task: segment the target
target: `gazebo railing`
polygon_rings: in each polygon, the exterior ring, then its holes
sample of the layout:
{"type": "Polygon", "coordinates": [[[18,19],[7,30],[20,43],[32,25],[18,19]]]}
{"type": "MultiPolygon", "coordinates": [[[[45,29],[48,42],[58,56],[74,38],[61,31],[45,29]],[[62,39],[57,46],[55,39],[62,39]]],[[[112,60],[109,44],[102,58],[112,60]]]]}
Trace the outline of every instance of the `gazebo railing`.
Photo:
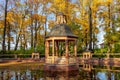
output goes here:
{"type": "Polygon", "coordinates": [[[71,57],[67,58],[65,56],[61,56],[61,57],[56,56],[52,57],[54,56],[50,56],[46,58],[46,64],[76,64],[76,58],[75,57],[71,57]]]}
{"type": "Polygon", "coordinates": [[[76,58],[74,57],[70,57],[69,60],[69,64],[75,64],[76,62],[76,58]]]}

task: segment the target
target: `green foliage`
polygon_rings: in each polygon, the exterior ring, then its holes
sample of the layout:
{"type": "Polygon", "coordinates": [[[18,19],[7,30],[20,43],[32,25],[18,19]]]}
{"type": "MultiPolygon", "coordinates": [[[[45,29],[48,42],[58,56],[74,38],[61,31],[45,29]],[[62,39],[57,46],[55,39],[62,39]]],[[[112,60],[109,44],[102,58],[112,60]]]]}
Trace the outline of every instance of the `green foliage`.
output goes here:
{"type": "Polygon", "coordinates": [[[107,53],[107,48],[99,48],[94,50],[94,54],[96,54],[101,53],[99,54],[103,53],[107,53]]]}
{"type": "Polygon", "coordinates": [[[81,26],[75,23],[76,22],[71,22],[69,25],[73,33],[78,36],[77,51],[78,52],[80,52],[78,53],[83,52],[84,48],[85,44],[84,46],[85,41],[85,37],[84,39],[81,29],[81,26]]]}
{"type": "Polygon", "coordinates": [[[34,48],[32,46],[32,48],[25,50],[25,54],[32,54],[30,53],[34,52],[34,48]]]}
{"type": "Polygon", "coordinates": [[[78,47],[77,50],[78,53],[81,53],[85,51],[84,49],[78,47]]]}
{"type": "Polygon", "coordinates": [[[110,58],[120,58],[120,54],[115,53],[117,54],[113,55],[115,54],[111,55],[110,54],[110,58]]]}
{"type": "Polygon", "coordinates": [[[100,49],[94,49],[94,54],[100,53],[100,49]]]}
{"type": "Polygon", "coordinates": [[[107,53],[107,48],[102,48],[101,50],[100,48],[100,53],[107,53]]]}
{"type": "MultiPolygon", "coordinates": [[[[112,47],[110,53],[120,53],[120,45],[119,44],[115,44],[113,49],[112,47]]],[[[101,54],[107,53],[107,50],[109,49],[105,48],[99,48],[101,49],[96,49],[94,50],[94,54],[96,54],[101,53],[99,54],[103,53],[101,54]]]]}
{"type": "Polygon", "coordinates": [[[115,44],[115,53],[120,53],[120,44],[115,44]]]}
{"type": "Polygon", "coordinates": [[[4,53],[5,54],[30,54],[35,51],[34,50],[33,48],[32,48],[25,50],[22,48],[20,50],[16,50],[15,52],[15,50],[5,51],[0,51],[0,54],[4,53]]]}
{"type": "Polygon", "coordinates": [[[99,54],[95,54],[91,56],[94,58],[106,58],[106,55],[102,54],[97,55],[99,54]]]}
{"type": "Polygon", "coordinates": [[[38,45],[37,48],[37,52],[41,53],[39,54],[44,54],[45,52],[45,48],[44,44],[40,44],[42,45],[38,45]]]}

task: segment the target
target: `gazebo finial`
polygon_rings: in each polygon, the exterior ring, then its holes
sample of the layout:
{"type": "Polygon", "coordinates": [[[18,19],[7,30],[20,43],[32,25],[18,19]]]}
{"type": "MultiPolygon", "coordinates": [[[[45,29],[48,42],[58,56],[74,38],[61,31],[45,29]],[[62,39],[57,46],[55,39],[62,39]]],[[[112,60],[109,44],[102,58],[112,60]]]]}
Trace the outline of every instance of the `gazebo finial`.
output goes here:
{"type": "Polygon", "coordinates": [[[56,24],[63,24],[67,23],[66,18],[66,16],[61,12],[59,12],[56,16],[56,24]]]}

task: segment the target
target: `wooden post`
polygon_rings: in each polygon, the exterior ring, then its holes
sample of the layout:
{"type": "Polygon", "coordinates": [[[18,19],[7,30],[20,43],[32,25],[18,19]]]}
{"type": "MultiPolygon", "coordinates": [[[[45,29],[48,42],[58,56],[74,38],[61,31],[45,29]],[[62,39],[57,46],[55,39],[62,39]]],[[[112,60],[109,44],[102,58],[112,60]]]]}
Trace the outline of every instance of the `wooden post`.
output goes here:
{"type": "Polygon", "coordinates": [[[45,57],[48,57],[49,55],[49,41],[46,40],[45,45],[45,57]]]}
{"type": "Polygon", "coordinates": [[[58,46],[58,41],[56,41],[56,56],[58,56],[58,49],[59,51],[58,46]]]}
{"type": "Polygon", "coordinates": [[[66,45],[66,57],[68,57],[69,56],[68,51],[69,53],[68,48],[68,40],[65,41],[66,45]]]}
{"type": "Polygon", "coordinates": [[[49,55],[49,41],[47,41],[47,58],[49,55]]]}
{"type": "Polygon", "coordinates": [[[54,45],[55,47],[54,42],[54,38],[52,41],[52,63],[54,63],[54,45]]]}
{"type": "Polygon", "coordinates": [[[68,51],[69,53],[68,48],[68,40],[65,40],[66,48],[66,54],[65,52],[66,58],[66,64],[69,64],[69,60],[68,62],[69,58],[69,54],[68,51]]]}
{"type": "Polygon", "coordinates": [[[45,59],[47,56],[47,41],[45,41],[45,59]]]}
{"type": "Polygon", "coordinates": [[[74,54],[76,58],[77,56],[77,41],[75,39],[74,46],[74,54]]]}

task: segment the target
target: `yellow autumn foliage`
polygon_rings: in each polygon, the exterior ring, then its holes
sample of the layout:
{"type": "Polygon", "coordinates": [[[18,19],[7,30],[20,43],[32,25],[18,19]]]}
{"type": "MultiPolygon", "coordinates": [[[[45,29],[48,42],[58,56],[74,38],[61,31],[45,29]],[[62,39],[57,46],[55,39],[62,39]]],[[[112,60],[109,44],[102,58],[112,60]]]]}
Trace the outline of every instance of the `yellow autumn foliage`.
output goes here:
{"type": "Polygon", "coordinates": [[[14,13],[12,12],[8,12],[7,15],[7,19],[6,17],[7,21],[7,22],[11,23],[15,21],[13,15],[14,17],[14,13]]]}
{"type": "Polygon", "coordinates": [[[2,20],[0,20],[0,29],[4,27],[4,21],[2,20]]]}
{"type": "Polygon", "coordinates": [[[33,14],[32,17],[33,20],[37,20],[37,21],[45,23],[46,21],[46,17],[38,14],[33,14]]]}
{"type": "Polygon", "coordinates": [[[47,21],[50,23],[48,25],[50,29],[55,25],[55,21],[51,20],[47,21]]]}

